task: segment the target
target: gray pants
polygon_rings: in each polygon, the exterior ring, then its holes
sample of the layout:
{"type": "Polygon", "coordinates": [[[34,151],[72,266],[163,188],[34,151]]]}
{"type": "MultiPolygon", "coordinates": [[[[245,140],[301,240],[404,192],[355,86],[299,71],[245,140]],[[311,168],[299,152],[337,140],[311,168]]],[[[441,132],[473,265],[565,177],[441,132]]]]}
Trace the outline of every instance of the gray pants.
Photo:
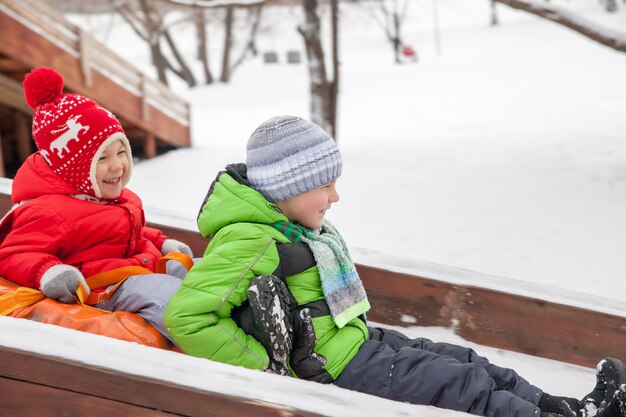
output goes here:
{"type": "Polygon", "coordinates": [[[123,311],[136,313],[144,318],[162,334],[174,343],[169,333],[164,326],[164,315],[171,298],[180,286],[187,271],[181,264],[175,261],[167,261],[166,274],[150,274],[133,276],[124,281],[107,301],[94,306],[98,308],[109,311],[123,311]]]}
{"type": "Polygon", "coordinates": [[[370,339],[364,343],[355,357],[334,383],[338,386],[395,400],[424,405],[429,405],[491,417],[539,417],[541,412],[537,405],[543,393],[540,389],[530,384],[514,371],[491,364],[487,359],[478,355],[471,349],[446,343],[436,343],[424,338],[411,339],[393,330],[370,328],[370,339]]]}

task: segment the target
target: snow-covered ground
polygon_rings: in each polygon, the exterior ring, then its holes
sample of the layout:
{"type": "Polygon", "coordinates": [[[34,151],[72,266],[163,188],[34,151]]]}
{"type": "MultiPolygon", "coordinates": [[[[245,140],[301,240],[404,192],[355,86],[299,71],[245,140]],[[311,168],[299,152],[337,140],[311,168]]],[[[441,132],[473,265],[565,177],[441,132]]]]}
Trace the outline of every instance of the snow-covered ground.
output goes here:
{"type": "MultiPolygon", "coordinates": [[[[342,200],[328,214],[357,253],[379,252],[378,256],[454,266],[527,282],[525,289],[546,285],[554,295],[564,289],[593,297],[593,303],[624,309],[626,258],[626,119],[626,56],[597,44],[562,27],[500,6],[500,26],[489,27],[489,0],[423,0],[409,3],[404,39],[418,51],[420,62],[394,65],[392,52],[381,32],[362,9],[342,5],[341,46],[342,59],[338,141],[344,157],[344,173],[338,185],[342,200]],[[436,3],[440,30],[435,37],[433,7],[436,3]]],[[[150,220],[166,212],[181,226],[193,229],[197,210],[214,176],[226,163],[244,161],[247,137],[258,124],[279,113],[308,117],[308,75],[305,65],[265,65],[259,57],[245,63],[235,74],[231,83],[188,90],[178,84],[176,90],[193,104],[193,146],[136,165],[130,187],[143,197],[150,220]]],[[[0,344],[52,354],[89,355],[85,360],[208,389],[225,386],[224,381],[245,379],[251,396],[277,402],[297,401],[312,411],[328,415],[403,415],[438,416],[449,412],[386,401],[330,387],[276,377],[175,354],[109,340],[94,343],[94,335],[66,335],[67,330],[0,318],[0,344]]],[[[468,345],[498,364],[514,368],[533,383],[554,394],[582,397],[595,383],[591,369],[485,347],[461,340],[448,329],[410,328],[407,334],[468,345]]],[[[260,51],[277,50],[283,61],[286,49],[302,49],[302,41],[295,29],[300,9],[287,7],[272,10],[257,43],[260,51]]],[[[136,65],[150,72],[147,52],[119,22],[114,31],[105,30],[108,20],[91,18],[86,25],[100,30],[107,43],[136,65]]],[[[626,5],[613,15],[606,15],[596,0],[554,0],[616,30],[626,29],[626,5]]]]}

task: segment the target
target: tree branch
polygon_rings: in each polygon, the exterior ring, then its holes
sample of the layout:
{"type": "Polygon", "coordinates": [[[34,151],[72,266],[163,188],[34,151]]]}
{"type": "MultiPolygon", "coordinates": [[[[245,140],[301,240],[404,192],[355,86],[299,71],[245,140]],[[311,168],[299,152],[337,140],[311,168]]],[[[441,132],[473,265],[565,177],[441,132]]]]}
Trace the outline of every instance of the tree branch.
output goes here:
{"type": "Polygon", "coordinates": [[[497,2],[535,15],[565,26],[601,44],[621,52],[626,52],[626,33],[605,28],[574,13],[564,8],[532,0],[494,0],[497,2]]]}

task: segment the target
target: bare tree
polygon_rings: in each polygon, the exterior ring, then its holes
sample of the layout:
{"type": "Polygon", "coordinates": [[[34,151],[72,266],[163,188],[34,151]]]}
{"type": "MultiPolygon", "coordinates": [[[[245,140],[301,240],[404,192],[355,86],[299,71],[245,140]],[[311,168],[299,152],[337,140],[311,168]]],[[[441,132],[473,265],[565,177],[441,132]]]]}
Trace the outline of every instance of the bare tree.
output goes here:
{"type": "Polygon", "coordinates": [[[258,52],[256,46],[256,35],[260,26],[263,6],[262,4],[256,4],[245,9],[248,11],[248,18],[245,26],[249,29],[249,34],[246,42],[244,46],[241,50],[239,56],[228,68],[228,72],[225,83],[229,81],[230,76],[238,66],[242,64],[248,53],[254,56],[256,56],[258,52]]]}
{"type": "MultiPolygon", "coordinates": [[[[320,19],[318,13],[318,0],[302,0],[305,14],[305,22],[297,28],[304,39],[307,54],[310,79],[310,90],[311,96],[310,108],[312,121],[320,126],[336,138],[336,106],[338,87],[336,82],[338,63],[334,64],[335,80],[331,80],[327,74],[324,53],[320,35],[321,29],[320,19]]],[[[336,0],[330,0],[334,11],[332,19],[336,19],[337,7],[336,0]]],[[[333,39],[333,48],[338,48],[338,39],[333,39]]],[[[338,60],[338,53],[333,53],[334,60],[338,60]]]]}
{"type": "Polygon", "coordinates": [[[207,85],[215,81],[210,68],[209,25],[208,12],[214,17],[213,22],[223,25],[224,39],[221,62],[220,82],[228,82],[234,71],[244,60],[249,53],[256,54],[255,39],[260,24],[262,7],[268,0],[218,0],[214,1],[198,0],[128,0],[121,2],[110,0],[115,9],[131,26],[136,33],[149,44],[153,63],[160,80],[167,84],[167,70],[171,71],[192,86],[197,84],[196,78],[187,63],[183,54],[181,54],[170,29],[176,25],[187,24],[194,25],[197,33],[197,57],[201,63],[204,81],[207,85]],[[242,41],[243,46],[234,60],[235,30],[237,10],[245,10],[247,18],[248,38],[242,41]],[[186,12],[174,22],[166,23],[166,15],[172,11],[186,12]],[[222,17],[214,18],[221,13],[222,17]],[[166,46],[168,53],[163,52],[166,46]]]}
{"type": "Polygon", "coordinates": [[[409,0],[370,0],[366,1],[362,0],[352,0],[356,3],[365,8],[373,19],[384,32],[392,47],[396,63],[400,63],[403,44],[402,30],[402,26],[407,13],[407,9],[409,4],[409,0]]]}
{"type": "Polygon", "coordinates": [[[223,25],[224,38],[222,52],[220,81],[226,83],[230,81],[230,77],[237,67],[243,63],[248,54],[257,55],[256,42],[256,36],[261,23],[262,11],[265,0],[244,4],[231,2],[225,3],[212,3],[213,7],[194,7],[193,15],[195,20],[198,43],[198,58],[202,64],[206,84],[211,84],[214,79],[210,69],[209,61],[210,55],[209,51],[208,30],[209,22],[207,18],[207,12],[211,11],[214,17],[222,15],[213,19],[223,25]],[[236,33],[235,27],[237,16],[245,13],[246,17],[242,26],[248,30],[248,36],[244,39],[243,46],[239,49],[237,58],[233,59],[233,55],[237,52],[234,46],[236,33]]]}
{"type": "Polygon", "coordinates": [[[225,9],[224,28],[224,42],[222,60],[222,68],[220,80],[222,82],[228,82],[230,74],[229,70],[230,64],[230,57],[232,48],[233,40],[233,20],[234,8],[231,6],[227,6],[225,9]]]}
{"type": "Polygon", "coordinates": [[[214,79],[210,69],[208,47],[208,36],[206,28],[207,27],[206,14],[204,9],[197,14],[197,19],[196,23],[198,43],[198,58],[202,64],[203,73],[204,73],[205,84],[211,84],[214,79]]]}
{"type": "Polygon", "coordinates": [[[196,85],[196,80],[185,60],[178,50],[178,48],[168,29],[165,24],[163,12],[159,10],[155,0],[140,0],[136,3],[132,2],[125,2],[115,7],[118,13],[126,20],[136,33],[150,45],[151,54],[153,63],[157,69],[159,80],[167,84],[167,80],[166,69],[171,70],[191,87],[196,85]],[[162,38],[167,45],[177,64],[177,67],[164,55],[161,45],[162,38]]]}
{"type": "Polygon", "coordinates": [[[626,33],[608,29],[586,19],[572,12],[565,8],[545,3],[541,3],[531,0],[495,0],[498,2],[516,9],[522,10],[562,25],[571,29],[588,38],[613,49],[622,52],[626,52],[626,33]]]}
{"type": "MultiPolygon", "coordinates": [[[[188,10],[197,27],[199,50],[198,56],[202,63],[205,79],[207,84],[213,83],[213,78],[209,64],[210,53],[208,40],[208,29],[210,24],[206,16],[208,12],[212,12],[213,21],[223,26],[224,38],[221,59],[220,81],[225,83],[229,81],[236,68],[243,63],[248,54],[256,55],[256,38],[262,15],[261,11],[267,0],[217,0],[213,1],[201,0],[158,0],[178,10],[188,10]],[[234,29],[239,20],[245,20],[245,26],[249,37],[242,39],[236,39],[237,34],[241,32],[234,29]],[[240,48],[236,48],[237,43],[244,46],[240,48]],[[238,18],[245,14],[245,19],[238,18]],[[199,20],[196,16],[200,16],[199,20]]],[[[185,23],[185,18],[177,23],[185,23]]]]}

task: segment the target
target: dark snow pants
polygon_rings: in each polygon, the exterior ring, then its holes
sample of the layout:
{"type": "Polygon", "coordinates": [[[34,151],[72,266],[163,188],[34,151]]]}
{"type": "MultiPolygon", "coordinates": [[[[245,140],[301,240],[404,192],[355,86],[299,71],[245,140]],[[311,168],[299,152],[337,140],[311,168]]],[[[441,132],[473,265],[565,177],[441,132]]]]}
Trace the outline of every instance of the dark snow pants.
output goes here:
{"type": "Polygon", "coordinates": [[[491,364],[487,359],[478,355],[471,349],[447,343],[436,343],[424,338],[411,339],[396,331],[370,327],[370,339],[364,343],[355,357],[335,381],[337,386],[394,400],[423,405],[429,405],[491,417],[539,417],[541,412],[537,405],[543,393],[540,389],[530,384],[514,371],[491,364]]]}

